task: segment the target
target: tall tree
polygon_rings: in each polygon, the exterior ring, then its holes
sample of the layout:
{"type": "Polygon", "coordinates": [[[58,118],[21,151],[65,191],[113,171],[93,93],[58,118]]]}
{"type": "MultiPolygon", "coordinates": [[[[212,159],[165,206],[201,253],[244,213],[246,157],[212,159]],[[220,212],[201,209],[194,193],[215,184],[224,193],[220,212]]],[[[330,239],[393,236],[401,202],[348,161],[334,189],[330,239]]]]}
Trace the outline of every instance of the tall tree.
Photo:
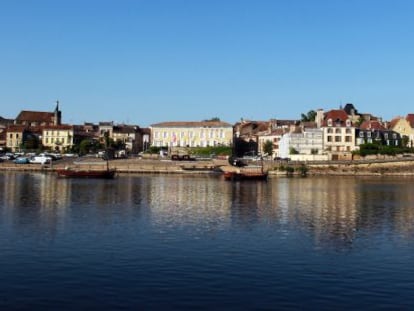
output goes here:
{"type": "Polygon", "coordinates": [[[301,116],[301,121],[304,122],[311,122],[315,121],[316,115],[317,115],[316,111],[312,110],[311,110],[306,113],[307,114],[302,113],[301,116]]]}
{"type": "Polygon", "coordinates": [[[212,121],[220,122],[221,121],[219,117],[214,117],[210,119],[208,119],[202,120],[205,122],[214,122],[212,121]]]}
{"type": "Polygon", "coordinates": [[[263,148],[264,153],[270,156],[272,156],[273,152],[273,145],[272,141],[268,140],[264,143],[263,148]]]}

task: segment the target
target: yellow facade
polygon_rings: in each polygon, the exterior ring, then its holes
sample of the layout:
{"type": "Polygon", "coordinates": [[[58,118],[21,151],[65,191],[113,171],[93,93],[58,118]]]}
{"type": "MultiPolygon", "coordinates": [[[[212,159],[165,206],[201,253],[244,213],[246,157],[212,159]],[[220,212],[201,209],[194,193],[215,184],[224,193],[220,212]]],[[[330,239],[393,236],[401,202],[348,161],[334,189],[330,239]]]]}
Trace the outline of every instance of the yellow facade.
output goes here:
{"type": "Polygon", "coordinates": [[[72,126],[65,126],[61,126],[51,127],[44,128],[42,134],[42,142],[43,146],[52,150],[58,151],[62,151],[66,149],[71,148],[73,144],[74,131],[72,126]]]}
{"type": "Polygon", "coordinates": [[[414,144],[414,130],[411,126],[409,122],[404,118],[400,118],[395,124],[392,128],[392,130],[400,134],[402,138],[404,136],[405,136],[409,138],[409,146],[413,146],[414,144]]]}
{"type": "Polygon", "coordinates": [[[6,144],[7,148],[14,152],[20,151],[20,148],[23,142],[24,131],[20,129],[10,129],[7,131],[6,138],[6,144]]]}
{"type": "Polygon", "coordinates": [[[219,146],[231,146],[233,138],[233,129],[230,124],[223,122],[213,122],[168,122],[151,125],[152,144],[153,146],[162,147],[196,147],[219,146]]]}

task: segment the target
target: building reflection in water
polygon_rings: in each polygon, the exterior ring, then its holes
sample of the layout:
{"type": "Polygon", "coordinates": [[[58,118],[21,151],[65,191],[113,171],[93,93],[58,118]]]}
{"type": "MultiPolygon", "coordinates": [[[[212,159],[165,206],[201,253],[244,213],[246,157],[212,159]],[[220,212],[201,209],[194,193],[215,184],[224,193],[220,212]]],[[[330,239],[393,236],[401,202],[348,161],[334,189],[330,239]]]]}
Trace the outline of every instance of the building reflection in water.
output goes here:
{"type": "Polygon", "coordinates": [[[414,194],[406,181],[387,179],[383,179],[376,177],[366,178],[336,177],[314,177],[303,179],[299,178],[285,179],[288,183],[278,181],[273,183],[273,191],[279,194],[279,199],[278,203],[273,202],[273,206],[281,211],[279,215],[282,222],[305,229],[311,233],[317,245],[331,245],[340,249],[351,247],[360,234],[377,235],[385,230],[397,231],[406,236],[412,236],[414,232],[413,218],[414,214],[409,202],[413,202],[414,194]]]}
{"type": "Polygon", "coordinates": [[[148,205],[150,209],[151,219],[154,225],[162,227],[165,229],[182,228],[188,226],[194,228],[199,231],[213,232],[228,227],[230,218],[230,203],[231,189],[229,184],[222,183],[216,178],[177,176],[160,176],[155,179],[150,191],[148,205]]]}
{"type": "Polygon", "coordinates": [[[189,229],[201,234],[218,232],[232,228],[244,230],[263,228],[276,230],[278,234],[285,234],[298,229],[314,240],[316,245],[342,248],[353,247],[360,234],[376,236],[387,231],[397,232],[402,236],[408,238],[414,237],[414,210],[411,205],[414,200],[414,193],[411,188],[412,179],[330,177],[284,178],[271,179],[267,182],[226,182],[216,177],[194,176],[129,175],[110,180],[76,180],[56,178],[53,174],[7,172],[0,174],[0,224],[11,228],[31,225],[42,226],[52,235],[64,228],[66,222],[71,221],[76,222],[77,217],[95,217],[102,228],[109,223],[113,224],[137,226],[132,220],[139,218],[145,220],[148,225],[164,230],[189,229]]]}

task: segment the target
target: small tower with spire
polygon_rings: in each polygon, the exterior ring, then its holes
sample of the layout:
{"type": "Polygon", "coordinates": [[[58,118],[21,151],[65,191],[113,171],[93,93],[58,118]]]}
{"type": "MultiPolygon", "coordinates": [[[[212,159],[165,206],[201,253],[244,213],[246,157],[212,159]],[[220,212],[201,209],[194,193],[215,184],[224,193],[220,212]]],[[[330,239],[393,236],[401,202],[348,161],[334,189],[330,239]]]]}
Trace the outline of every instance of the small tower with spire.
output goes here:
{"type": "Polygon", "coordinates": [[[59,109],[59,102],[57,99],[56,103],[56,107],[54,113],[54,125],[61,125],[61,111],[59,109]]]}

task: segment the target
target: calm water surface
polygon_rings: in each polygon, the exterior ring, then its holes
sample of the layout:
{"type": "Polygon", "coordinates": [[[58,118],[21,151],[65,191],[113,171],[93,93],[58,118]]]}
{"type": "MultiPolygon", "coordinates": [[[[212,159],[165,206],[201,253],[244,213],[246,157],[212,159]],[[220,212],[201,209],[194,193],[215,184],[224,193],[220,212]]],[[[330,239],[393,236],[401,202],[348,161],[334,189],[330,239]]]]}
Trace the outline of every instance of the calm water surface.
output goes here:
{"type": "Polygon", "coordinates": [[[0,310],[78,310],[82,309],[121,310],[189,309],[193,310],[288,309],[300,310],[383,309],[414,309],[414,179],[351,178],[338,177],[274,179],[267,182],[230,183],[216,177],[154,176],[121,176],[113,180],[81,180],[59,179],[52,175],[24,173],[0,173],[0,310]]]}

